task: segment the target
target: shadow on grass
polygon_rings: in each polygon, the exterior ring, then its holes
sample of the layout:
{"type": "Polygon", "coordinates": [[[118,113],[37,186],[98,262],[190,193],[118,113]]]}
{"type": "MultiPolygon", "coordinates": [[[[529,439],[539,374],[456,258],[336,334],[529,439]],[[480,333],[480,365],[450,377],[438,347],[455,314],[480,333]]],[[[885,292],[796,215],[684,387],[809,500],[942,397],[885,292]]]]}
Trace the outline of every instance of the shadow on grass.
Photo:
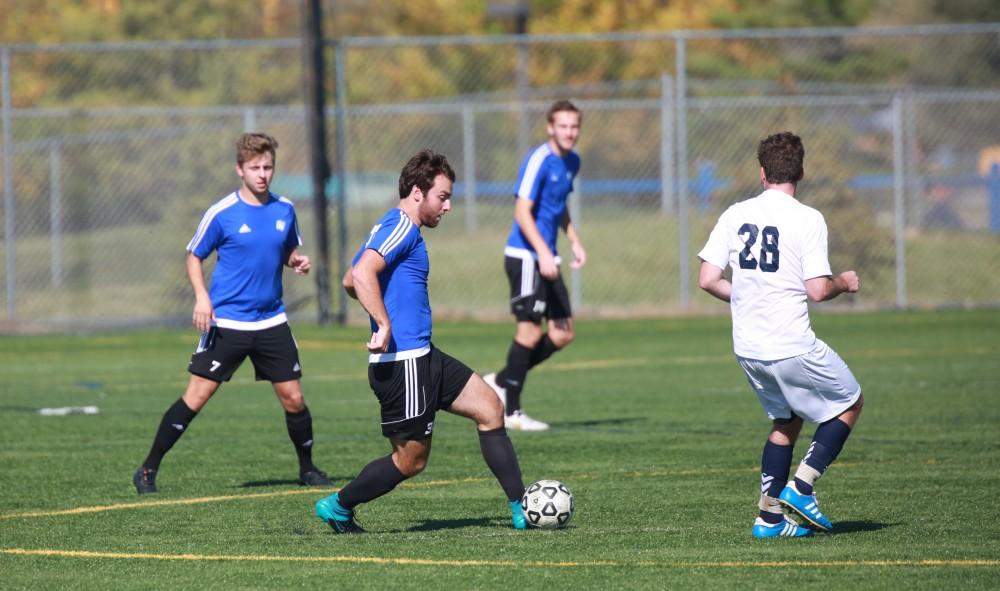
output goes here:
{"type": "Polygon", "coordinates": [[[886,523],[867,521],[850,521],[842,522],[838,521],[835,525],[833,531],[825,533],[825,535],[836,535],[853,533],[878,531],[882,529],[899,525],[898,523],[886,523]]]}
{"type": "MultiPolygon", "coordinates": [[[[301,484],[298,479],[272,479],[270,480],[248,481],[239,485],[240,488],[258,488],[282,486],[301,484]]],[[[345,484],[349,481],[351,477],[334,475],[328,475],[329,479],[335,483],[334,487],[313,487],[320,491],[326,489],[333,490],[339,487],[335,484],[340,481],[345,484]]]]}
{"type": "Polygon", "coordinates": [[[0,412],[20,412],[36,414],[39,409],[36,407],[23,406],[11,405],[0,405],[0,412]]]}
{"type": "Polygon", "coordinates": [[[472,527],[480,527],[495,524],[495,519],[489,518],[478,518],[474,519],[431,520],[425,520],[422,524],[403,530],[412,532],[457,529],[472,527]]]}
{"type": "Polygon", "coordinates": [[[616,418],[596,420],[573,421],[557,422],[551,423],[553,429],[576,430],[598,429],[631,426],[648,421],[645,417],[624,417],[622,418],[616,418]]]}

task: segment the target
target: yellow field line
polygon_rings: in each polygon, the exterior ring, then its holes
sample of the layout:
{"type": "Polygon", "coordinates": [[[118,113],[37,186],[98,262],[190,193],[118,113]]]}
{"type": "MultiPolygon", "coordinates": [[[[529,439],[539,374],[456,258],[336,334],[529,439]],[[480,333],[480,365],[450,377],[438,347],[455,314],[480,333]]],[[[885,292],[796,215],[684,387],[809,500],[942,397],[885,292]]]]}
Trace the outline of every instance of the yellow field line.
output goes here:
{"type": "Polygon", "coordinates": [[[45,517],[94,513],[128,509],[188,505],[235,500],[308,494],[318,495],[325,491],[333,492],[339,489],[326,489],[306,488],[308,489],[275,492],[217,496],[183,499],[152,501],[138,502],[99,506],[81,507],[63,510],[16,513],[0,515],[0,520],[20,518],[45,517]]]}
{"type": "MultiPolygon", "coordinates": [[[[59,510],[0,514],[0,521],[21,518],[33,518],[88,514],[131,509],[140,509],[213,503],[218,502],[300,495],[307,494],[318,495],[335,493],[340,488],[302,488],[302,489],[267,492],[165,500],[154,500],[106,505],[81,507],[59,510]]],[[[744,468],[658,468],[642,471],[623,471],[618,473],[619,477],[632,478],[676,476],[700,476],[733,473],[756,472],[758,467],[744,468]]],[[[426,488],[491,481],[489,477],[464,477],[466,478],[407,482],[401,483],[400,488],[426,488]]],[[[607,475],[577,474],[571,478],[576,481],[608,477],[607,475]]],[[[835,468],[840,469],[859,465],[855,463],[839,462],[835,468]]]]}
{"type": "Polygon", "coordinates": [[[363,556],[310,556],[178,554],[132,553],[45,549],[2,548],[0,554],[19,556],[35,556],[69,558],[134,559],[173,561],[285,562],[322,562],[432,566],[501,567],[513,566],[534,568],[597,567],[651,567],[683,569],[689,568],[792,568],[889,567],[1000,567],[1000,560],[982,559],[863,560],[803,561],[700,561],[694,562],[672,561],[637,561],[633,562],[611,561],[554,561],[468,560],[452,560],[409,558],[390,558],[363,556]]]}
{"type": "MultiPolygon", "coordinates": [[[[202,497],[195,498],[133,502],[108,505],[79,507],[61,510],[0,514],[0,521],[11,519],[49,517],[86,514],[131,509],[140,509],[201,504],[229,501],[310,494],[314,495],[331,494],[340,488],[305,488],[295,490],[202,497]]],[[[644,472],[632,471],[620,474],[625,477],[660,476],[685,476],[734,471],[742,472],[755,469],[656,469],[644,472]]],[[[426,488],[489,481],[487,477],[465,477],[467,478],[410,482],[401,483],[400,488],[426,488]]],[[[595,478],[593,475],[581,474],[573,478],[579,480],[595,478]]]]}

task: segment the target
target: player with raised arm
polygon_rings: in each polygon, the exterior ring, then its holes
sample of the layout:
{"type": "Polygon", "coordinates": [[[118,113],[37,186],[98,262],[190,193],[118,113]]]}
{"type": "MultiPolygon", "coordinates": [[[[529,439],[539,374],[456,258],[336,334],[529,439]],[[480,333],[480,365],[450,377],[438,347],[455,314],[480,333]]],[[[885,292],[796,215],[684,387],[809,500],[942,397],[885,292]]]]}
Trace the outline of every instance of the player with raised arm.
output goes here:
{"type": "Polygon", "coordinates": [[[813,489],[816,481],[837,457],[862,411],[863,399],[860,385],[840,356],[815,335],[810,324],[806,298],[821,303],[842,294],[858,292],[860,283],[854,270],[832,275],[827,253],[827,226],[821,213],[796,199],[797,184],[803,177],[804,148],[799,137],[786,131],[766,137],[758,146],[762,194],[729,207],[720,217],[701,253],[699,285],[708,293],[731,304],[734,350],[738,361],[773,424],[762,453],[760,510],[750,533],[757,538],[812,536],[813,531],[792,521],[783,513],[782,505],[798,514],[814,527],[828,532],[834,526],[821,511],[813,489]],[[804,420],[818,424],[810,447],[797,468],[792,482],[788,482],[793,450],[804,420]],[[726,266],[733,268],[731,281],[724,276],[726,266]]]}
{"type": "Polygon", "coordinates": [[[528,371],[571,343],[576,336],[568,292],[559,268],[561,261],[556,248],[558,232],[561,227],[570,243],[573,256],[570,266],[576,270],[586,264],[586,252],[568,211],[567,201],[582,163],[574,149],[579,138],[582,115],[576,106],[568,100],[559,100],[552,105],[547,114],[548,141],[532,149],[522,161],[515,198],[514,221],[505,249],[505,269],[510,287],[511,311],[516,320],[516,330],[503,370],[484,376],[485,380],[494,390],[505,406],[505,423],[508,428],[530,431],[541,431],[549,428],[548,424],[530,417],[522,411],[521,398],[528,371]],[[547,318],[548,326],[542,324],[547,318]]]}
{"type": "Polygon", "coordinates": [[[435,228],[451,207],[451,196],[455,174],[445,156],[425,149],[411,158],[403,168],[399,180],[399,205],[384,214],[354,258],[351,269],[343,279],[343,287],[369,313],[371,329],[368,372],[369,382],[381,406],[381,433],[390,440],[391,454],[368,463],[356,477],[338,492],[316,502],[316,515],[338,533],[364,533],[354,518],[354,507],[378,498],[423,471],[429,458],[437,410],[444,410],[476,422],[481,453],[506,494],[514,528],[524,529],[527,525],[519,502],[525,490],[516,454],[504,426],[502,405],[486,383],[474,371],[431,344],[432,318],[428,289],[429,255],[420,228],[435,228]]]}
{"type": "Polygon", "coordinates": [[[187,247],[186,270],[195,295],[192,323],[203,334],[189,364],[190,381],[182,397],[173,403],[164,414],[147,457],[133,475],[133,483],[139,495],[158,492],[155,479],[163,457],[186,431],[190,423],[222,384],[226,383],[249,355],[258,380],[269,380],[285,412],[286,428],[298,456],[300,482],[305,485],[332,486],[332,482],[312,462],[313,431],[312,418],[301,391],[299,352],[289,327],[282,298],[282,273],[285,265],[301,276],[310,272],[310,259],[298,251],[301,241],[293,202],[268,191],[274,174],[277,140],[263,133],[245,133],[236,141],[236,171],[242,181],[240,188],[209,207],[187,247]],[[216,251],[218,256],[209,291],[205,283],[202,261],[216,251]]]}

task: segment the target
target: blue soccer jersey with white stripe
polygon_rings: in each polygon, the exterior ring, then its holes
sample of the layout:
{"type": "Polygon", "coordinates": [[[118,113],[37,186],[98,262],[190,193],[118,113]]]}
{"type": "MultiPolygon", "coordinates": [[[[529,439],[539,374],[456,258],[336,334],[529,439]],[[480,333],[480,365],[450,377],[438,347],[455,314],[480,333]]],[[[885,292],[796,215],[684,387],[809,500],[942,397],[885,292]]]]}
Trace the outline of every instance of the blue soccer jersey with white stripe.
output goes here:
{"type": "MultiPolygon", "coordinates": [[[[530,151],[520,166],[516,197],[527,199],[533,202],[532,211],[536,224],[541,235],[554,255],[557,253],[556,245],[559,228],[566,211],[567,200],[574,187],[574,180],[580,169],[581,162],[579,156],[572,150],[562,157],[553,152],[549,144],[545,143],[530,151]]],[[[527,250],[537,259],[537,254],[522,232],[520,227],[515,219],[507,243],[507,249],[527,250]]]]}
{"type": "MultiPolygon", "coordinates": [[[[372,356],[372,361],[390,361],[429,351],[432,328],[432,317],[428,289],[428,277],[430,269],[428,252],[418,226],[401,209],[395,208],[388,211],[372,229],[367,241],[353,258],[352,266],[357,263],[366,249],[374,250],[385,260],[386,268],[379,274],[379,279],[383,300],[391,325],[391,338],[386,354],[372,356]]],[[[370,319],[373,333],[378,329],[374,320],[370,319]]]]}
{"type": "Polygon", "coordinates": [[[286,198],[271,194],[268,202],[262,205],[252,205],[244,201],[234,192],[211,206],[203,216],[195,234],[187,246],[187,251],[204,261],[214,250],[219,256],[211,278],[209,293],[219,326],[252,330],[265,328],[284,318],[282,279],[283,268],[293,250],[302,244],[293,203],[286,198]]]}

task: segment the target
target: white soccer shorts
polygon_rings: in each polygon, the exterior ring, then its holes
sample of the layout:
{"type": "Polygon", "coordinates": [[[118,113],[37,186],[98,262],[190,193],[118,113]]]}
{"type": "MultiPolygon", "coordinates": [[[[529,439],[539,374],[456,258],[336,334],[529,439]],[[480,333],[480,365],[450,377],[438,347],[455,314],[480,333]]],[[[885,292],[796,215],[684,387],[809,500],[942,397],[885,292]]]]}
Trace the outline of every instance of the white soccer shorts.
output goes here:
{"type": "Polygon", "coordinates": [[[813,349],[802,355],[785,359],[769,361],[756,360],[736,356],[767,415],[773,420],[790,418],[792,412],[806,420],[815,423],[822,423],[837,417],[855,403],[861,395],[861,387],[848,367],[838,354],[818,338],[813,349]]]}

